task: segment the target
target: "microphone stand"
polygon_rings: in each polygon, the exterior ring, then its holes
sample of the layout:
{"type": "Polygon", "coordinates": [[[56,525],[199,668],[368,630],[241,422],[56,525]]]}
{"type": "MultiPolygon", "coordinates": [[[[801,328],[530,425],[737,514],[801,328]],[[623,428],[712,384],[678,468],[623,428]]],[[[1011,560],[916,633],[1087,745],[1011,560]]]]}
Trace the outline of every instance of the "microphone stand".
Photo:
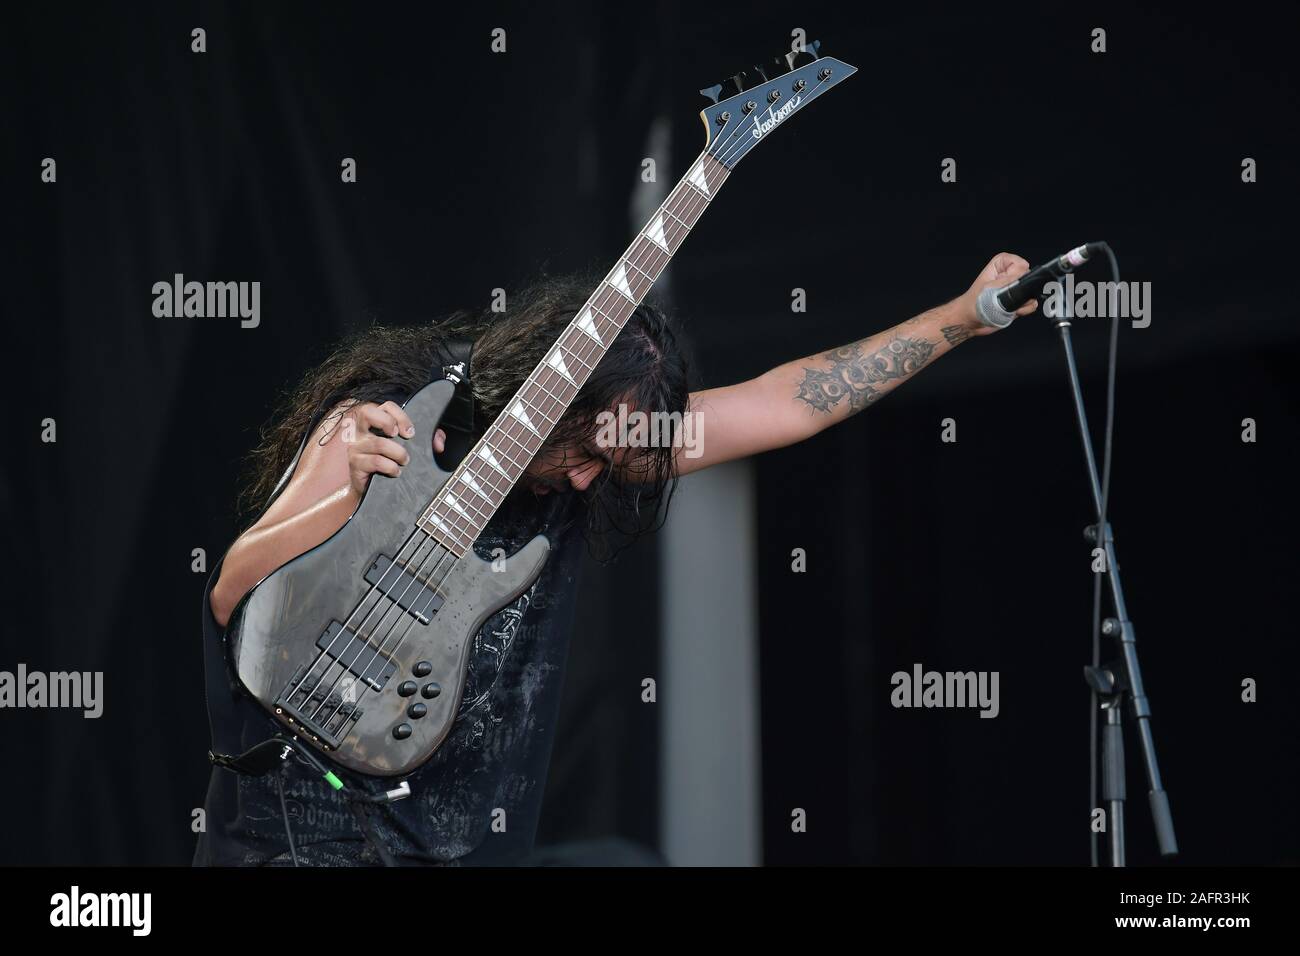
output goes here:
{"type": "Polygon", "coordinates": [[[1102,548],[1115,615],[1102,621],[1101,634],[1118,640],[1119,657],[1097,667],[1085,666],[1085,680],[1096,693],[1104,723],[1102,735],[1102,801],[1106,805],[1111,867],[1126,866],[1124,806],[1126,798],[1123,712],[1125,700],[1131,700],[1149,786],[1149,802],[1161,855],[1170,857],[1178,852],[1168,798],[1161,781],[1150,724],[1151,708],[1143,688],[1133,623],[1129,620],[1120,580],[1111,523],[1100,533],[1102,494],[1071,337],[1072,303],[1063,295],[1064,307],[1060,316],[1047,316],[1060,331],[1098,522],[1085,528],[1084,535],[1094,548],[1102,548]]]}

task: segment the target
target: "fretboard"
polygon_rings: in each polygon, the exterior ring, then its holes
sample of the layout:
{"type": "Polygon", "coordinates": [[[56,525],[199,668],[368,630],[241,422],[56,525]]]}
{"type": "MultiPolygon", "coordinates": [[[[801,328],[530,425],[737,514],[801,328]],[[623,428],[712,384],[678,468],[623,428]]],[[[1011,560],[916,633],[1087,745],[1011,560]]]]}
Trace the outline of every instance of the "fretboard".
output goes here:
{"type": "Polygon", "coordinates": [[[630,245],[539,364],[425,510],[417,525],[458,557],[466,553],[521,476],[634,311],[662,273],[730,172],[707,152],[698,158],[630,245]]]}

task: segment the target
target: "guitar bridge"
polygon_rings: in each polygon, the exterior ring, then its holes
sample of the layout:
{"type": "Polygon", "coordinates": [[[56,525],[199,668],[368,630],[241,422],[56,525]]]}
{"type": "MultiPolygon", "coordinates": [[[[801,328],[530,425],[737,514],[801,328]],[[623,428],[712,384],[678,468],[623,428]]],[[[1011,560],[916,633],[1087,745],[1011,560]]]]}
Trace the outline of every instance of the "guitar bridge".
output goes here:
{"type": "Polygon", "coordinates": [[[333,621],[316,642],[323,655],[304,668],[300,668],[275,701],[276,711],[331,748],[340,746],[351,724],[364,713],[356,704],[367,690],[382,691],[397,669],[397,665],[366,640],[333,621]],[[327,662],[316,674],[321,661],[327,662]]]}

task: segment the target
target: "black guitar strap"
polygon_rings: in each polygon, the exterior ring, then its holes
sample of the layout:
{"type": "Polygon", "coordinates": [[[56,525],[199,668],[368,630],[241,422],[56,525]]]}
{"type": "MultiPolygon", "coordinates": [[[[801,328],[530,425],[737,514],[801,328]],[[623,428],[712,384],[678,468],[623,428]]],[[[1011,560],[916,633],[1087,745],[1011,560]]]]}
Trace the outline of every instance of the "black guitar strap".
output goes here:
{"type": "Polygon", "coordinates": [[[436,350],[433,366],[430,371],[430,381],[445,379],[453,382],[456,386],[454,395],[439,424],[447,436],[442,460],[454,468],[469,451],[478,437],[475,421],[475,409],[471,384],[473,340],[452,339],[436,350]]]}

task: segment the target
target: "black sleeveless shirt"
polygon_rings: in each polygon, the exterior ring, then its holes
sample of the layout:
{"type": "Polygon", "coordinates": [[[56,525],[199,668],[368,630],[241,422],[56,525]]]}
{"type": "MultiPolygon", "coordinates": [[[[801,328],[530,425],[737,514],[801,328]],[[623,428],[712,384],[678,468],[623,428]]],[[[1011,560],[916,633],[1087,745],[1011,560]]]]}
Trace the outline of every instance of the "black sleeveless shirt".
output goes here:
{"type": "MultiPolygon", "coordinates": [[[[492,518],[474,547],[488,561],[498,547],[510,555],[538,533],[546,533],[553,548],[539,578],[524,594],[488,619],[473,640],[463,696],[450,731],[430,760],[403,778],[384,778],[369,789],[389,789],[406,779],[412,795],[377,807],[370,817],[375,834],[400,863],[414,865],[505,865],[523,862],[533,847],[559,707],[563,671],[572,623],[582,536],[574,517],[578,496],[565,492],[539,498],[526,490],[516,489],[492,518]]],[[[275,771],[257,778],[214,766],[205,800],[205,832],[200,834],[193,865],[292,865],[275,771]]],[[[377,865],[380,861],[343,796],[300,761],[289,758],[280,769],[294,845],[302,865],[377,865]]],[[[239,755],[281,728],[238,683],[229,664],[224,636],[212,613],[208,598],[222,567],[220,561],[211,573],[203,597],[202,624],[207,702],[214,752],[239,755]]]]}

